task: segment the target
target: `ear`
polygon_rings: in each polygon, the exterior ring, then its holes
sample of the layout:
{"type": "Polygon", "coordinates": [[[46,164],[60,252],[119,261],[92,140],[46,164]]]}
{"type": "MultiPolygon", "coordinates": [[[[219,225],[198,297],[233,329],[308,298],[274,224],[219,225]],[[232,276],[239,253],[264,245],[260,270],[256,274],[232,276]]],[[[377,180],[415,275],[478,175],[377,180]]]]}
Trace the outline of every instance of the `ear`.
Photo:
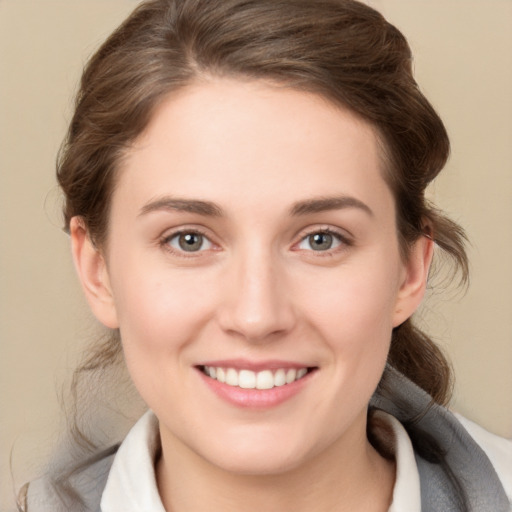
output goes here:
{"type": "Polygon", "coordinates": [[[118,322],[114,299],[111,288],[106,263],[104,257],[98,248],[94,245],[89,236],[83,219],[79,217],[73,217],[70,222],[70,232],[73,258],[76,270],[84,292],[92,311],[98,320],[106,326],[113,329],[119,327],[118,322]]]}
{"type": "Polygon", "coordinates": [[[416,310],[420,304],[424,296],[426,288],[429,270],[433,255],[434,247],[434,243],[431,237],[427,235],[422,235],[414,244],[410,250],[408,260],[404,267],[404,275],[398,292],[393,321],[393,327],[396,327],[408,319],[416,310]]]}

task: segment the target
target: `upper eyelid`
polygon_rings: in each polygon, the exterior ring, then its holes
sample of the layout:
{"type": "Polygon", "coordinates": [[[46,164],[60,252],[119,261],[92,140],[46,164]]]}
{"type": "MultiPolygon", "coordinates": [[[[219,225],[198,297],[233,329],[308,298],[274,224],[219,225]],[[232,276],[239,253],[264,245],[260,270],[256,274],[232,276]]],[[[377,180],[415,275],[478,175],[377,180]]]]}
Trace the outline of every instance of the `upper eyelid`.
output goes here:
{"type": "Polygon", "coordinates": [[[340,237],[341,240],[349,242],[352,242],[354,237],[350,232],[345,229],[340,228],[327,225],[319,225],[315,226],[312,226],[302,229],[297,233],[296,238],[299,238],[299,241],[302,241],[303,239],[316,233],[328,233],[340,237]]]}
{"type": "Polygon", "coordinates": [[[169,230],[165,231],[163,235],[159,237],[158,242],[159,248],[172,257],[179,258],[184,261],[188,260],[192,261],[197,258],[203,258],[206,256],[212,251],[214,252],[218,250],[218,245],[213,241],[211,237],[198,228],[176,228],[170,232],[169,230]],[[171,245],[171,241],[175,238],[183,234],[187,234],[188,233],[200,235],[209,241],[210,247],[195,251],[187,251],[180,248],[177,248],[171,245]]]}
{"type": "MultiPolygon", "coordinates": [[[[314,225],[308,226],[297,231],[293,238],[292,245],[295,245],[313,234],[325,232],[338,237],[344,243],[353,243],[355,237],[346,229],[335,226],[323,224],[314,225]]],[[[223,245],[214,239],[219,238],[207,228],[200,225],[183,225],[167,229],[157,238],[160,242],[169,240],[181,234],[188,233],[197,233],[208,239],[213,245],[219,246],[223,245]]]]}
{"type": "Polygon", "coordinates": [[[342,254],[354,247],[355,243],[353,236],[342,229],[324,225],[321,227],[312,227],[301,232],[299,232],[299,239],[292,244],[290,248],[293,252],[300,252],[306,254],[314,255],[314,258],[332,256],[342,254]],[[336,238],[338,242],[338,245],[325,250],[317,251],[312,249],[301,248],[300,245],[310,236],[317,233],[328,233],[336,238]]]}
{"type": "Polygon", "coordinates": [[[158,241],[160,245],[168,244],[174,238],[183,234],[195,234],[200,235],[209,241],[209,243],[215,246],[219,244],[212,240],[212,236],[204,229],[196,227],[180,227],[178,228],[170,229],[166,230],[158,237],[158,241]]]}
{"type": "Polygon", "coordinates": [[[170,239],[178,235],[186,233],[194,233],[199,234],[207,238],[211,241],[212,236],[207,229],[201,226],[194,226],[182,226],[171,228],[165,229],[159,237],[160,240],[165,239],[170,239]]]}

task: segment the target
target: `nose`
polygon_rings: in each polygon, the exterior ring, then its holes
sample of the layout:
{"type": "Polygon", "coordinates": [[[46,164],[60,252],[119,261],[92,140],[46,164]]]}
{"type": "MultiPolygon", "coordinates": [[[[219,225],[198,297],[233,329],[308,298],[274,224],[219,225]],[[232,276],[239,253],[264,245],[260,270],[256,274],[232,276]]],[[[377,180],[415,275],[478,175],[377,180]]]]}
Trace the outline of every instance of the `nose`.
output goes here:
{"type": "Polygon", "coordinates": [[[280,269],[278,258],[272,258],[270,252],[251,250],[249,254],[241,255],[231,264],[224,283],[224,300],[218,312],[220,326],[226,332],[252,342],[263,342],[273,340],[291,331],[295,325],[296,317],[292,302],[286,282],[286,277],[280,269]]]}

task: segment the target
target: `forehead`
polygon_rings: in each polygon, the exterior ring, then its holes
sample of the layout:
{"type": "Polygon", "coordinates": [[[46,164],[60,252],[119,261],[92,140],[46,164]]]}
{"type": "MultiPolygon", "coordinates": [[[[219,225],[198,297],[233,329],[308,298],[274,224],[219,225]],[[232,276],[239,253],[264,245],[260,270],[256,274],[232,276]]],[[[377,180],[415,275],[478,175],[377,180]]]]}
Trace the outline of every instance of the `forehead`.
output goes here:
{"type": "Polygon", "coordinates": [[[252,204],[263,203],[269,205],[273,200],[283,203],[297,200],[299,195],[330,196],[334,193],[354,195],[365,201],[373,201],[380,193],[389,196],[390,192],[383,179],[379,142],[374,128],[349,110],[341,108],[317,95],[265,83],[220,79],[195,84],[170,95],[157,108],[148,126],[129,151],[120,170],[118,189],[131,190],[134,201],[167,193],[211,199],[229,202],[241,197],[252,204]]]}

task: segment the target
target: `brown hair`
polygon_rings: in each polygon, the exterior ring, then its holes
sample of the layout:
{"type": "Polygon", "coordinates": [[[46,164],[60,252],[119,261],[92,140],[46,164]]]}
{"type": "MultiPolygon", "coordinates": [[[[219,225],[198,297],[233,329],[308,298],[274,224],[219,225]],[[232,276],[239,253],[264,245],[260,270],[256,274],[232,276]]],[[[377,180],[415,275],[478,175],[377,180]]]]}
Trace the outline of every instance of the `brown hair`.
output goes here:
{"type": "MultiPolygon", "coordinates": [[[[468,274],[463,231],[429,204],[424,197],[425,188],[443,168],[449,153],[449,142],[443,123],[419,89],[412,75],[411,51],[403,35],[377,12],[364,4],[350,0],[150,0],[142,3],[108,39],[91,59],[84,72],[71,125],[59,157],[57,175],[65,197],[64,215],[66,228],[72,216],[81,216],[94,243],[101,247],[107,239],[110,198],[114,189],[117,170],[127,149],[147,125],[158,104],[170,93],[209,76],[261,79],[321,95],[334,103],[348,107],[377,128],[386,165],[385,177],[395,197],[397,208],[397,225],[402,253],[406,258],[409,245],[423,235],[434,237],[436,244],[456,263],[465,282],[468,274]]],[[[424,389],[440,404],[449,399],[451,372],[447,361],[429,337],[417,329],[410,319],[393,331],[389,362],[424,389]]],[[[75,375],[106,368],[120,359],[120,344],[116,339],[106,351],[104,345],[97,347],[75,375]]]]}

